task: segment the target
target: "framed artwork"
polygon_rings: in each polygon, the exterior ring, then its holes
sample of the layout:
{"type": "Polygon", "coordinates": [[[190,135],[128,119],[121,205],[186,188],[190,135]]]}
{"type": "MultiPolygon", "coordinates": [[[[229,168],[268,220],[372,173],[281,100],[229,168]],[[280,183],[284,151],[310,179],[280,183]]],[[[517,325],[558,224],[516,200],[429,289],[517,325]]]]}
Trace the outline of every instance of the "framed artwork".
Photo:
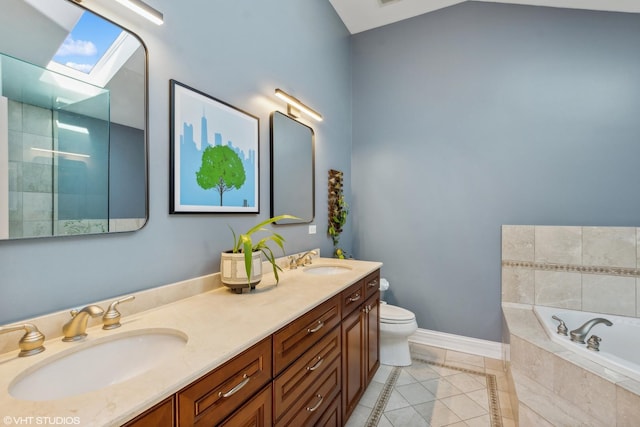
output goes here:
{"type": "Polygon", "coordinates": [[[170,124],[170,213],[259,213],[259,118],[199,91],[170,79],[170,101],[171,105],[170,124]]]}

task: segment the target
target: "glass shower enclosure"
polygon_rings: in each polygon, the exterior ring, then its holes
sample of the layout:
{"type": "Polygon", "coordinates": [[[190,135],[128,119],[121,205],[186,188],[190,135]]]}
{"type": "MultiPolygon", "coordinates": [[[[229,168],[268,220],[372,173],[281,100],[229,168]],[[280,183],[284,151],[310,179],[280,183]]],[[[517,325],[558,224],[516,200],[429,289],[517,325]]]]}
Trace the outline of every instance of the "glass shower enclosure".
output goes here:
{"type": "Polygon", "coordinates": [[[68,235],[109,232],[109,171],[110,95],[109,91],[0,53],[0,239],[68,235]]]}

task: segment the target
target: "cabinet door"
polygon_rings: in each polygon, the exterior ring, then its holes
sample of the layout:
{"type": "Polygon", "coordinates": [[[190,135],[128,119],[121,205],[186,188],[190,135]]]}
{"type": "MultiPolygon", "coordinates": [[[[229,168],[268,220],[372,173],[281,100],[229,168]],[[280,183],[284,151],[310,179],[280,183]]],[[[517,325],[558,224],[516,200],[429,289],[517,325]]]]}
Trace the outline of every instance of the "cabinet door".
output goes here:
{"type": "Polygon", "coordinates": [[[363,309],[366,319],[365,325],[366,331],[366,343],[365,360],[366,384],[369,384],[376,372],[379,366],[379,348],[380,326],[379,292],[377,292],[365,302],[363,309]]]}
{"type": "Polygon", "coordinates": [[[123,427],[173,427],[175,415],[174,408],[174,396],[171,396],[143,413],[134,419],[123,425],[123,427]]]}
{"type": "Polygon", "coordinates": [[[343,410],[343,421],[346,421],[355,408],[359,399],[363,393],[365,388],[364,360],[365,338],[365,317],[362,308],[354,311],[343,320],[342,329],[342,388],[343,410]]]}
{"type": "Polygon", "coordinates": [[[219,427],[270,427],[272,424],[272,387],[269,385],[240,408],[223,423],[219,427]]]}

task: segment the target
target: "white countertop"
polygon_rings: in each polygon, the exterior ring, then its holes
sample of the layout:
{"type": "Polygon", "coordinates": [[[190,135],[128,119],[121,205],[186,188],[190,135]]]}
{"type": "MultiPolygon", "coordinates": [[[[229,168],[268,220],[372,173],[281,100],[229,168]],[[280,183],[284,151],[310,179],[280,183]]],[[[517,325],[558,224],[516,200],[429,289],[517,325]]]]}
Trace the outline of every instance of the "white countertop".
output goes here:
{"type": "Polygon", "coordinates": [[[338,264],[350,266],[351,270],[335,275],[312,275],[304,272],[302,267],[280,273],[280,283],[276,286],[272,273],[267,274],[252,293],[235,294],[224,287],[122,318],[122,327],[109,331],[102,330],[99,325],[87,329],[88,338],[76,343],[64,343],[59,337],[45,341],[46,352],[19,359],[17,350],[0,355],[0,421],[0,425],[43,424],[44,417],[73,417],[66,423],[87,426],[111,426],[120,425],[157,403],[281,328],[293,320],[379,268],[383,264],[376,262],[320,258],[315,260],[313,265],[338,264]],[[180,331],[188,336],[185,348],[175,357],[151,371],[121,383],[80,395],[57,400],[35,402],[15,399],[8,392],[9,386],[17,376],[57,354],[102,338],[143,329],[166,328],[180,331]]]}

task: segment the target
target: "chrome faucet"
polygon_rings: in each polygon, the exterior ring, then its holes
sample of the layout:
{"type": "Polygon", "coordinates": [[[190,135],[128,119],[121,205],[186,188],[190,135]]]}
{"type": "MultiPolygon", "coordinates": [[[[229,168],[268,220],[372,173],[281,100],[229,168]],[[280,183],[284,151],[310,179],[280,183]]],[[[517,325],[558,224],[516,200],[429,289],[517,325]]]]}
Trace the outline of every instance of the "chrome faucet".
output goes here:
{"type": "Polygon", "coordinates": [[[83,338],[87,335],[86,330],[89,317],[95,317],[102,316],[104,312],[98,305],[90,305],[79,310],[72,310],[71,313],[72,319],[63,326],[63,332],[64,338],[61,340],[67,342],[77,341],[83,338]]]}
{"type": "Polygon", "coordinates": [[[578,328],[570,332],[571,340],[572,341],[584,344],[585,342],[585,338],[588,334],[591,329],[598,324],[603,323],[608,326],[612,326],[612,322],[606,319],[602,318],[593,318],[578,328]]]}

